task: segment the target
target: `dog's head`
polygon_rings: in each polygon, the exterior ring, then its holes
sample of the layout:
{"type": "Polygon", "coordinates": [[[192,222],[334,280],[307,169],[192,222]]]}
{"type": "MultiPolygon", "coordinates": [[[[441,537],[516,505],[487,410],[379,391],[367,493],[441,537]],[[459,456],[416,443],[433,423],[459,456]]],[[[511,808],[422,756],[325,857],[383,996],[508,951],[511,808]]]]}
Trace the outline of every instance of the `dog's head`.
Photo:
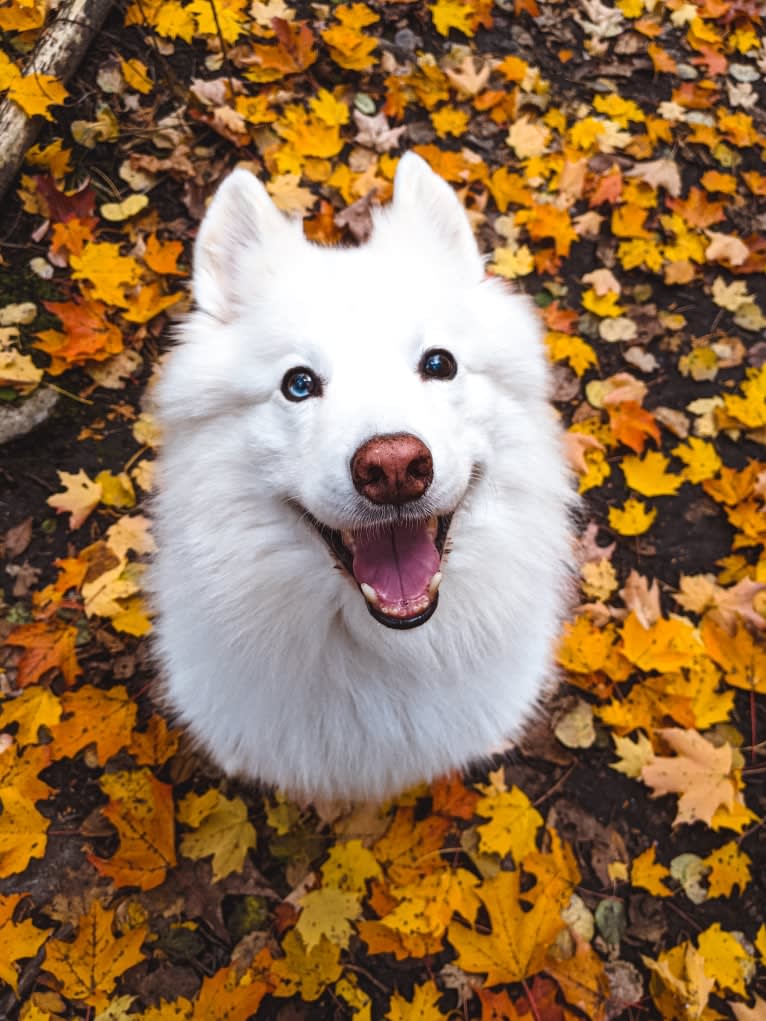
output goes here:
{"type": "Polygon", "coordinates": [[[375,212],[372,238],[360,248],[324,248],[305,241],[299,224],[279,213],[263,185],[246,170],[235,170],[220,187],[202,223],[196,246],[193,285],[197,309],[184,326],[182,346],[173,356],[158,396],[165,425],[200,426],[199,437],[215,437],[215,454],[240,481],[240,491],[276,497],[290,514],[304,518],[306,543],[324,543],[347,576],[341,584],[355,584],[375,619],[392,628],[412,628],[427,621],[436,608],[442,574],[448,577],[445,549],[450,531],[482,488],[508,495],[524,476],[540,470],[533,455],[547,383],[535,319],[526,302],[487,276],[466,215],[453,191],[417,155],[407,154],[398,166],[392,204],[375,212]]]}

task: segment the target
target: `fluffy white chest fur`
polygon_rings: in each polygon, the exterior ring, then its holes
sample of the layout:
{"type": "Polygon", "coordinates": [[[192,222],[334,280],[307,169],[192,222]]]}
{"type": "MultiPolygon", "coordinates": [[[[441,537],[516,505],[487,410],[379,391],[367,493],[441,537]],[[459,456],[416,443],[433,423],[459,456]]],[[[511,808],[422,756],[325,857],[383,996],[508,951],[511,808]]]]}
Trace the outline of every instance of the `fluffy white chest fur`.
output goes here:
{"type": "Polygon", "coordinates": [[[417,156],[407,155],[399,162],[392,205],[377,212],[371,240],[358,249],[326,249],[305,242],[299,226],[280,215],[262,185],[245,170],[235,171],[220,188],[201,226],[195,254],[194,293],[198,309],[187,318],[158,388],[158,413],[165,435],[155,512],[159,552],[151,576],[158,616],[156,641],[169,705],[225,771],[276,785],[303,798],[379,798],[472,761],[519,732],[551,677],[551,652],[566,590],[571,492],[554,415],[546,403],[547,376],[538,327],[525,301],[486,276],[467,219],[454,193],[417,156]]]}

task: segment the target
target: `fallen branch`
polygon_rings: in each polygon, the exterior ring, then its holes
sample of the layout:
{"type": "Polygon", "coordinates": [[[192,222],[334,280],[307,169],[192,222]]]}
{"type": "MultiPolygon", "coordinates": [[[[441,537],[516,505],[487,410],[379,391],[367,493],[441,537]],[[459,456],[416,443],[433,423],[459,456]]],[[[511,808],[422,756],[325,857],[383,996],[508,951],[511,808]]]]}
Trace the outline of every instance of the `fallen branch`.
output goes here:
{"type": "MultiPolygon", "coordinates": [[[[53,75],[65,84],[80,64],[93,38],[102,26],[112,4],[112,0],[69,0],[60,9],[54,21],[43,33],[26,65],[25,72],[53,75]]],[[[0,106],[0,136],[3,140],[3,150],[0,156],[0,202],[16,175],[27,151],[34,142],[42,124],[42,117],[28,117],[19,106],[6,98],[0,106]]]]}

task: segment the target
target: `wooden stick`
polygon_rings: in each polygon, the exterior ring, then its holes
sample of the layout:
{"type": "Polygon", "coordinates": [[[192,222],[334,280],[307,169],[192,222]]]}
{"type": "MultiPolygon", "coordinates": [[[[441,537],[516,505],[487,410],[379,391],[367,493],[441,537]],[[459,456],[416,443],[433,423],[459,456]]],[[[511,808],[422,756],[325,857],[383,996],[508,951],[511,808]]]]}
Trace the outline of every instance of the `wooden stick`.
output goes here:
{"type": "MultiPolygon", "coordinates": [[[[26,65],[25,72],[52,75],[65,83],[77,69],[92,40],[101,27],[112,5],[112,0],[67,0],[60,9],[55,19],[42,34],[26,65]]],[[[0,154],[0,202],[15,177],[29,148],[34,142],[42,124],[42,117],[28,117],[19,106],[6,98],[0,106],[0,139],[2,143],[0,154]]]]}

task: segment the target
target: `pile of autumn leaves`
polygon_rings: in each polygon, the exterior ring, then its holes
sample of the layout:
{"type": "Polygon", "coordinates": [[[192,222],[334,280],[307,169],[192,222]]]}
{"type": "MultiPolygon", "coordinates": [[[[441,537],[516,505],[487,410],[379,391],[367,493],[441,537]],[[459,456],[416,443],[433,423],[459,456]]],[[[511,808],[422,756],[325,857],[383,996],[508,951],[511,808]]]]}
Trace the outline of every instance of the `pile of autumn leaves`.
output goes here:
{"type": "MultiPolygon", "coordinates": [[[[637,890],[693,906],[746,891],[754,866],[743,845],[759,821],[749,806],[744,778],[761,736],[735,727],[735,693],[754,723],[756,701],[766,695],[766,459],[724,464],[719,436],[761,449],[766,439],[766,365],[746,364],[746,344],[766,326],[751,280],[766,268],[763,239],[733,230],[726,210],[766,196],[766,175],[746,167],[741,155],[766,146],[752,116],[757,69],[765,62],[758,17],[747,4],[591,0],[578,22],[594,61],[621,35],[641,43],[657,74],[672,76],[671,99],[649,109],[611,90],[586,109],[560,100],[535,66],[515,54],[491,61],[466,44],[494,19],[491,0],[438,0],[426,8],[438,34],[461,33],[461,45],[406,60],[378,46],[379,12],[362,3],[335,5],[325,22],[309,23],[279,0],[143,1],[128,7],[127,25],[148,27],[166,52],[205,39],[209,79],[193,83],[186,104],[154,123],[154,71],[139,59],[112,58],[96,75],[103,102],[62,137],[32,148],[18,195],[45,249],[28,268],[60,288],[62,298],[0,307],[0,391],[17,398],[77,367],[108,394],[141,369],[165,311],[182,303],[183,249],[152,206],[152,190],[165,174],[192,191],[223,168],[196,145],[195,126],[203,123],[229,147],[255,147],[277,205],[307,219],[307,234],[328,243],[344,236],[334,213],[370,192],[387,197],[409,113],[428,123],[436,140],[415,147],[460,192],[478,228],[490,220],[498,240],[491,270],[512,280],[538,273],[548,351],[580,381],[567,443],[583,494],[615,482],[628,492],[603,520],[615,542],[599,546],[594,523],[581,539],[581,603],[563,633],[558,659],[577,693],[555,720],[556,738],[576,755],[603,739],[613,743],[612,768],[635,781],[635,793],[675,798],[675,829],[666,846],[614,847],[598,875],[601,901],[593,910],[573,850],[501,770],[474,787],[453,778],[404,796],[388,809],[361,811],[327,822],[322,847],[284,866],[285,897],[268,890],[262,923],[239,938],[228,965],[203,978],[196,1000],[171,994],[151,1007],[123,990],[133,967],[157,958],[158,930],[195,932],[198,922],[161,898],[177,876],[203,883],[212,900],[237,877],[254,886],[252,854],[320,826],[278,796],[265,800],[266,832],[256,834],[244,801],[214,786],[179,797],[169,779],[180,739],[156,712],[142,717],[125,683],[102,689],[86,682],[83,656],[106,620],[115,650],[152,627],[141,598],[142,561],[154,548],[140,499],[152,487],[152,456],[160,440],[151,416],[121,401],[104,401],[103,420],[82,431],[81,442],[98,443],[110,421],[129,422],[137,447],[129,462],[95,474],[63,472],[48,508],[67,517],[72,546],[49,583],[19,597],[9,616],[0,729],[0,873],[23,892],[26,869],[46,861],[58,790],[40,777],[51,763],[77,758],[94,772],[103,800],[97,831],[109,826],[118,848],[108,858],[84,837],[83,898],[43,903],[19,891],[0,896],[0,979],[15,991],[37,954],[40,977],[21,1009],[21,1021],[62,1018],[86,1009],[98,1021],[122,1014],[141,1020],[246,1021],[267,995],[313,1002],[330,995],[364,1019],[436,1021],[454,1003],[488,1021],[515,1018],[600,1021],[647,994],[665,1019],[714,1021],[716,999],[728,1001],[738,1021],[762,1019],[765,1002],[744,1003],[766,961],[766,926],[742,934],[714,924],[633,966],[619,958],[624,899],[637,890]],[[622,580],[612,562],[617,542],[651,542],[658,515],[670,515],[681,488],[713,503],[731,527],[732,551],[703,574],[682,577],[661,608],[659,584],[633,572],[622,580]],[[151,144],[121,152],[119,193],[68,186],[74,146],[121,145],[125,126],[151,144]],[[698,285],[729,327],[693,339],[682,310],[656,306],[651,286],[630,277],[635,269],[668,285],[698,285]],[[707,388],[685,407],[647,406],[660,348],[683,376],[707,388]],[[376,955],[413,965],[414,984],[381,995],[360,969],[375,973],[376,955]],[[609,257],[571,286],[563,283],[574,243],[597,240],[609,257]],[[502,155],[492,167],[469,145],[451,145],[478,123],[495,131],[502,155]],[[698,147],[713,165],[690,187],[671,155],[677,143],[698,147]],[[306,88],[306,73],[326,59],[345,76],[336,88],[306,88]],[[710,854],[695,855],[692,823],[721,835],[710,854]],[[673,47],[708,77],[677,79],[673,47]],[[619,351],[624,365],[610,376],[600,372],[599,353],[619,351]],[[425,964],[447,949],[450,960],[426,980],[425,964]],[[736,385],[709,391],[733,369],[736,385]],[[45,925],[32,921],[32,908],[44,909],[45,925]]],[[[24,47],[45,23],[45,3],[25,0],[0,7],[0,27],[20,44],[12,55],[0,53],[0,89],[29,113],[45,115],[66,97],[62,85],[22,71],[24,47]]],[[[5,536],[6,556],[29,541],[21,526],[5,536]]],[[[515,13],[538,15],[536,0],[525,0],[515,13]]]]}

